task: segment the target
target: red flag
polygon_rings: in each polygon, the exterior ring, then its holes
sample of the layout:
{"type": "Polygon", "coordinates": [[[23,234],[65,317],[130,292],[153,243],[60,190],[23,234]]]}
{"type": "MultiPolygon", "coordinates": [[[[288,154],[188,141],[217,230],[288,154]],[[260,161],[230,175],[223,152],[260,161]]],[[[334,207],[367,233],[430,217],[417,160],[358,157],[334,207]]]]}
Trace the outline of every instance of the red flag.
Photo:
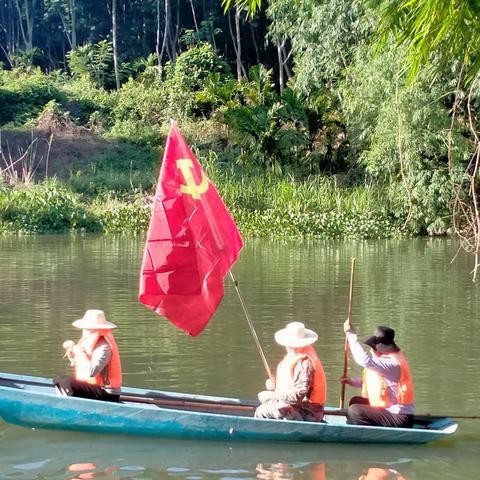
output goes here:
{"type": "Polygon", "coordinates": [[[209,180],[181,134],[176,124],[172,122],[166,145],[158,182],[151,219],[142,262],[139,293],[139,301],[194,337],[201,332],[215,312],[224,295],[223,281],[231,266],[237,259],[243,243],[237,228],[215,187],[209,180]]]}

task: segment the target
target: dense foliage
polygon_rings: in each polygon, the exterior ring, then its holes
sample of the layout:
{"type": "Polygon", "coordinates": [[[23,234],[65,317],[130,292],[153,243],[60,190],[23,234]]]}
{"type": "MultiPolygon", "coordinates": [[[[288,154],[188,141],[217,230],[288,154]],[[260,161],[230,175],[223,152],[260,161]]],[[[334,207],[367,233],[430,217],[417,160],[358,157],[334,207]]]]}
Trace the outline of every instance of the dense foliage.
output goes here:
{"type": "MultiPolygon", "coordinates": [[[[395,235],[442,234],[454,230],[468,237],[469,216],[475,207],[478,141],[478,48],[479,14],[472,2],[464,2],[452,17],[447,14],[459,1],[341,0],[270,0],[263,13],[246,19],[245,6],[252,3],[257,9],[261,1],[240,1],[224,15],[219,1],[116,2],[118,10],[86,0],[3,0],[0,4],[0,39],[5,69],[0,71],[0,125],[7,140],[9,129],[61,126],[49,137],[54,142],[64,134],[89,135],[110,142],[104,149],[59,175],[58,183],[34,187],[31,194],[24,183],[42,180],[57,172],[30,166],[28,178],[23,177],[2,136],[3,184],[0,200],[1,230],[33,231],[62,230],[141,231],[146,228],[149,200],[157,170],[156,161],[171,118],[175,118],[215,181],[244,232],[264,236],[379,237],[395,235]],[[53,199],[51,188],[61,201],[51,200],[52,217],[30,215],[37,193],[53,199]]],[[[29,151],[30,162],[35,160],[34,148],[29,151]]]]}

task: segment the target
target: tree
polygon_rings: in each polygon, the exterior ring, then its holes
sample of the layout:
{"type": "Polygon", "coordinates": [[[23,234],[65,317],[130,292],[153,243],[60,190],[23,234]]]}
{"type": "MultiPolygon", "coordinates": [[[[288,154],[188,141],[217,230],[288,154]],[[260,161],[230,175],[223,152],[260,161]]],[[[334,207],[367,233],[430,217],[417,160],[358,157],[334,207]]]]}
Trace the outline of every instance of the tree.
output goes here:
{"type": "Polygon", "coordinates": [[[117,0],[112,0],[112,34],[113,56],[113,60],[115,79],[116,87],[117,91],[120,87],[119,63],[118,56],[118,51],[117,28],[117,0]]]}
{"type": "MultiPolygon", "coordinates": [[[[235,7],[247,12],[249,17],[253,17],[257,13],[259,12],[262,6],[262,0],[234,0],[235,7]]],[[[226,11],[230,8],[232,4],[232,0],[222,0],[222,5],[226,11]]]]}
{"type": "Polygon", "coordinates": [[[471,82],[480,71],[480,2],[476,0],[384,0],[377,2],[381,16],[379,31],[384,43],[393,34],[398,44],[406,46],[406,59],[411,71],[411,77],[417,74],[431,59],[435,55],[437,65],[442,68],[454,61],[462,61],[466,66],[466,81],[471,82]]]}
{"type": "MultiPolygon", "coordinates": [[[[474,253],[475,259],[473,279],[475,281],[480,262],[480,199],[477,189],[478,180],[480,173],[480,123],[476,109],[479,101],[478,88],[480,80],[480,3],[476,0],[385,0],[378,2],[381,19],[379,30],[382,46],[387,44],[392,34],[397,44],[406,47],[405,60],[410,70],[410,81],[415,80],[419,72],[425,70],[426,65],[433,62],[437,72],[456,71],[458,77],[454,100],[452,104],[452,126],[456,116],[463,111],[464,119],[470,130],[470,138],[474,148],[473,154],[466,168],[463,181],[456,185],[457,194],[454,200],[452,213],[455,229],[460,238],[465,249],[474,253]],[[467,187],[470,201],[465,202],[463,192],[467,187]],[[462,90],[463,86],[469,89],[467,93],[462,90]]],[[[447,145],[451,151],[451,136],[447,136],[447,145]]]]}
{"type": "Polygon", "coordinates": [[[64,32],[70,47],[73,50],[77,48],[77,23],[76,19],[77,11],[76,0],[44,0],[45,4],[45,17],[51,17],[59,16],[62,26],[63,32],[64,32]]]}
{"type": "Polygon", "coordinates": [[[289,42],[291,46],[291,55],[295,79],[295,88],[305,94],[314,101],[325,87],[332,88],[341,78],[345,69],[349,64],[354,51],[357,46],[365,42],[372,32],[372,25],[371,16],[364,13],[364,9],[360,0],[332,0],[319,2],[315,0],[305,0],[293,3],[289,0],[272,0],[265,12],[272,23],[269,28],[269,38],[278,46],[289,42]]]}
{"type": "Polygon", "coordinates": [[[33,50],[33,29],[35,20],[36,0],[13,0],[18,14],[18,18],[20,30],[25,47],[25,50],[28,52],[33,50]]]}

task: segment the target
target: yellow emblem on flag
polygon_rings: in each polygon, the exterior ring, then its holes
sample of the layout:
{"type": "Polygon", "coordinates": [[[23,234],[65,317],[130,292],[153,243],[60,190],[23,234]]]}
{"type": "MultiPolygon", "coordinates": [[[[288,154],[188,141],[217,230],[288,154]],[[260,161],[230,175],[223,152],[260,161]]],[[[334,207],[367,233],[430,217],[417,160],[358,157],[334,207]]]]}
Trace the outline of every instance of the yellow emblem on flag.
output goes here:
{"type": "Polygon", "coordinates": [[[189,194],[193,197],[192,198],[197,200],[201,199],[201,195],[205,193],[208,190],[209,182],[208,178],[202,173],[202,181],[198,184],[196,183],[192,173],[192,169],[193,165],[191,159],[177,159],[176,164],[177,168],[181,171],[184,178],[186,184],[180,187],[182,193],[189,194]]]}

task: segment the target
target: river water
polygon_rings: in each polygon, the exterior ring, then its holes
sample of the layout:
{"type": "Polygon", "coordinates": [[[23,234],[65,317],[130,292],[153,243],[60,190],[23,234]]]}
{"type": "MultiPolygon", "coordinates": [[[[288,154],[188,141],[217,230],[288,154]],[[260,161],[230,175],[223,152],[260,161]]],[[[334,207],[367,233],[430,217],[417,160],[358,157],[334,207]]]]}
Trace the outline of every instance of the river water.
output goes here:
{"type": "MultiPolygon", "coordinates": [[[[273,342],[273,333],[292,320],[300,320],[320,334],[316,346],[327,373],[329,405],[337,406],[340,389],[338,381],[343,368],[343,322],[347,314],[351,258],[357,259],[352,320],[363,338],[370,335],[377,324],[386,324],[396,329],[398,342],[409,359],[415,380],[417,412],[452,415],[480,415],[477,400],[480,386],[478,333],[480,329],[480,289],[471,280],[472,258],[458,250],[457,244],[449,239],[298,242],[248,241],[233,270],[272,369],[282,355],[282,349],[273,342]]],[[[264,384],[265,372],[231,281],[227,277],[224,301],[206,329],[194,339],[139,304],[136,298],[143,239],[134,237],[84,236],[39,236],[21,238],[0,236],[0,371],[32,375],[49,376],[68,372],[61,345],[65,339],[77,339],[80,332],[70,325],[89,308],[100,308],[120,327],[115,331],[122,357],[125,384],[138,387],[253,399],[264,384]]],[[[28,429],[4,424],[0,419],[0,478],[25,479],[123,478],[134,479],[302,479],[331,480],[369,478],[382,479],[477,479],[480,468],[480,420],[461,420],[458,432],[450,438],[425,446],[270,444],[179,441],[28,429]]],[[[351,365],[351,375],[360,371],[351,365]]],[[[348,387],[347,397],[356,393],[348,387]]]]}

